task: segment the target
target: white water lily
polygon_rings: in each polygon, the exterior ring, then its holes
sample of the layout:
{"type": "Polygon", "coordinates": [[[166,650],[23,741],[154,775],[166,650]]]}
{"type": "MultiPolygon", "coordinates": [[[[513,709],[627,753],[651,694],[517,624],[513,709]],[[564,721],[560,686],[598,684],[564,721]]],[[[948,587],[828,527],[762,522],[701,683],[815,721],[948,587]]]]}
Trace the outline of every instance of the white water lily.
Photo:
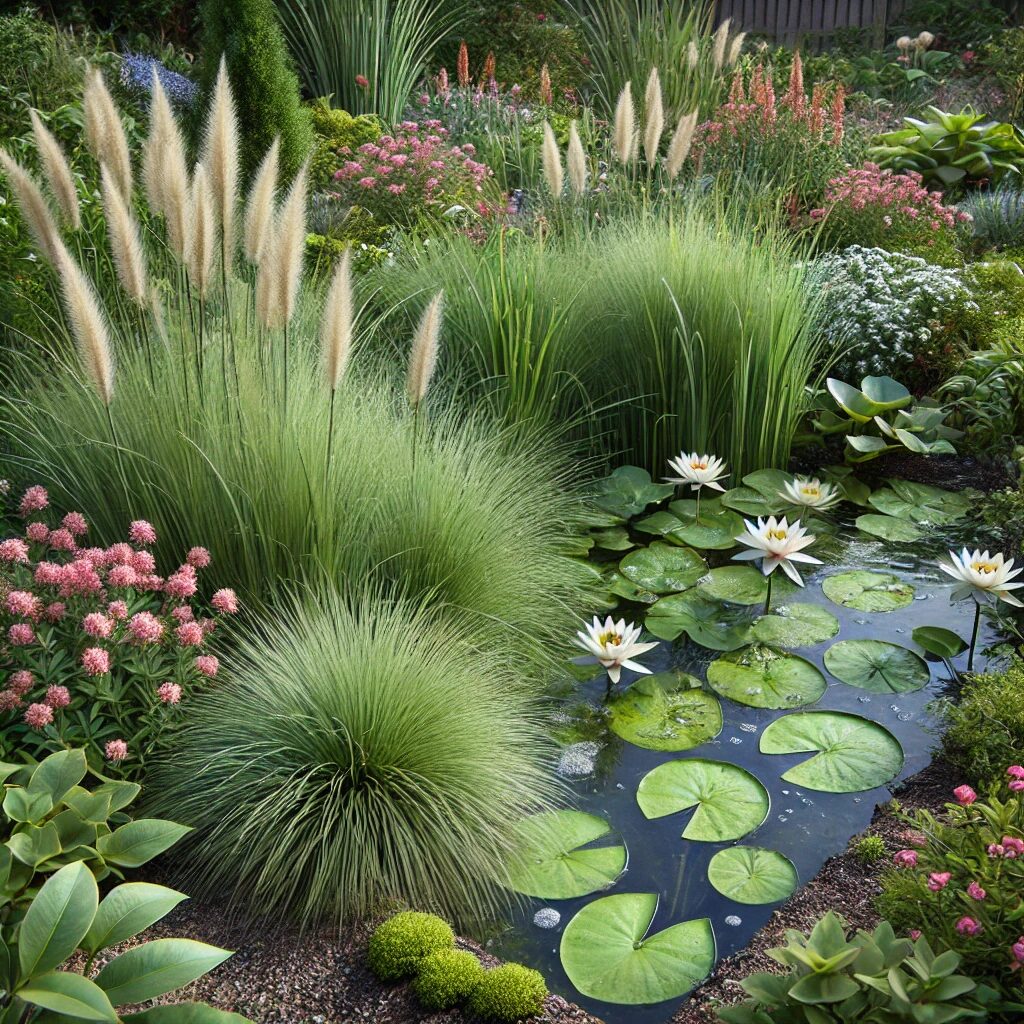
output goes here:
{"type": "Polygon", "coordinates": [[[823,482],[817,477],[810,479],[798,476],[792,481],[787,482],[778,493],[785,500],[791,504],[823,511],[835,505],[840,501],[842,496],[837,487],[827,482],[823,482]]]}
{"type": "Polygon", "coordinates": [[[987,551],[975,550],[972,554],[965,547],[960,555],[950,550],[950,562],[939,561],[939,568],[955,579],[958,584],[951,593],[951,600],[958,600],[971,596],[979,601],[987,597],[995,598],[1016,607],[1024,607],[1023,603],[1009,591],[1024,587],[1024,582],[1010,582],[1024,570],[1023,568],[1013,569],[1014,559],[1006,561],[1001,553],[991,554],[987,551]]]}
{"type": "Polygon", "coordinates": [[[720,458],[707,454],[700,455],[695,452],[688,454],[684,452],[677,457],[668,460],[670,468],[676,472],[679,476],[664,478],[669,482],[682,485],[689,484],[692,491],[698,491],[705,486],[720,491],[725,489],[716,481],[728,475],[725,471],[725,463],[720,458]]]}
{"type": "Polygon", "coordinates": [[[802,551],[816,540],[815,535],[808,534],[798,520],[789,525],[785,516],[780,521],[773,516],[765,520],[759,517],[755,525],[751,520],[745,520],[746,532],[735,539],[750,548],[733,556],[735,560],[760,560],[763,573],[768,577],[779,565],[798,586],[803,586],[803,581],[793,562],[822,564],[820,560],[802,551]]]}
{"type": "Polygon", "coordinates": [[[579,631],[575,642],[589,653],[590,657],[581,659],[581,663],[597,663],[606,669],[611,683],[618,683],[622,667],[641,674],[652,674],[650,670],[632,659],[658,646],[658,642],[637,643],[642,631],[640,627],[621,619],[616,622],[608,615],[603,625],[595,615],[592,624],[586,625],[586,631],[579,631]]]}

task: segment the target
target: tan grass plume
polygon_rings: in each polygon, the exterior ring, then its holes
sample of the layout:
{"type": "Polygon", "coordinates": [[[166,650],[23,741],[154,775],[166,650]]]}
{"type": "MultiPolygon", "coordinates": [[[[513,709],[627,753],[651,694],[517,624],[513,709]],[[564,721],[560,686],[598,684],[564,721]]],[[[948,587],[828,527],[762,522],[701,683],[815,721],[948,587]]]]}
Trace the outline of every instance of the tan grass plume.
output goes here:
{"type": "Polygon", "coordinates": [[[95,289],[78,265],[62,245],[58,261],[65,308],[83,367],[103,404],[109,407],[114,394],[114,365],[108,324],[95,289]]]}
{"type": "Polygon", "coordinates": [[[62,247],[59,231],[51,209],[39,185],[30,173],[4,150],[0,148],[0,164],[17,201],[21,213],[42,255],[55,267],[59,267],[60,254],[62,247]]]}
{"type": "Polygon", "coordinates": [[[276,274],[276,319],[280,325],[288,324],[294,313],[301,281],[306,233],[306,210],[308,166],[304,162],[282,203],[276,220],[274,266],[276,274]]]}
{"type": "Polygon", "coordinates": [[[739,32],[732,40],[729,47],[726,59],[727,66],[733,66],[738,60],[742,52],[743,45],[746,38],[746,32],[739,32]]]}
{"type": "Polygon", "coordinates": [[[56,201],[67,224],[74,230],[78,230],[81,225],[80,211],[77,190],[72,172],[63,149],[57,140],[42,122],[36,110],[30,108],[30,116],[33,134],[50,190],[56,201]]]}
{"type": "Polygon", "coordinates": [[[351,352],[354,329],[354,310],[351,265],[351,250],[346,248],[337,267],[327,296],[321,330],[321,338],[325,377],[330,390],[336,390],[345,373],[351,352]]]}
{"type": "Polygon", "coordinates": [[[588,172],[586,157],[579,134],[576,119],[570,123],[567,153],[567,167],[570,186],[575,195],[581,196],[586,193],[588,172]]]}
{"type": "Polygon", "coordinates": [[[125,291],[138,306],[145,308],[148,302],[147,286],[148,282],[146,265],[138,225],[106,163],[101,165],[101,188],[109,241],[119,282],[125,291]]]}
{"type": "Polygon", "coordinates": [[[644,153],[648,166],[653,166],[656,161],[664,128],[664,109],[660,79],[657,67],[652,67],[645,90],[645,110],[644,153]]]}
{"type": "Polygon", "coordinates": [[[727,19],[719,25],[713,36],[712,49],[712,63],[713,69],[717,72],[723,67],[730,28],[731,23],[731,19],[727,19]]]}
{"type": "Polygon", "coordinates": [[[436,367],[442,319],[443,300],[444,294],[442,289],[434,296],[424,311],[414,335],[407,376],[407,393],[410,404],[417,411],[426,394],[436,367]]]}
{"type": "Polygon", "coordinates": [[[215,217],[207,173],[202,163],[196,165],[192,182],[188,217],[185,262],[191,281],[201,295],[205,294],[209,287],[212,274],[216,237],[215,217]]]}
{"type": "Polygon", "coordinates": [[[279,138],[276,136],[257,170],[247,202],[244,222],[243,247],[247,259],[250,263],[258,264],[265,249],[274,218],[275,196],[279,171],[279,138]]]}
{"type": "Polygon", "coordinates": [[[687,63],[690,69],[696,69],[700,60],[700,53],[695,41],[691,39],[687,45],[687,63]]]}
{"type": "Polygon", "coordinates": [[[211,182],[214,211],[221,230],[223,248],[229,268],[233,260],[235,248],[235,220],[238,195],[239,162],[238,151],[239,146],[237,115],[224,56],[222,55],[205,127],[201,160],[206,168],[211,182]]]}
{"type": "Polygon", "coordinates": [[[616,155],[621,163],[628,164],[632,158],[636,139],[635,118],[630,82],[626,82],[619,96],[615,110],[614,121],[613,147],[616,155]]]}
{"type": "Polygon", "coordinates": [[[542,161],[544,177],[551,193],[556,198],[561,196],[563,184],[563,171],[559,147],[553,131],[549,123],[545,120],[543,127],[542,161]]]}
{"type": "Polygon", "coordinates": [[[696,109],[689,114],[682,115],[678,122],[670,144],[666,159],[666,171],[670,180],[674,180],[679,173],[690,151],[697,123],[698,112],[696,109]]]}
{"type": "Polygon", "coordinates": [[[152,84],[149,132],[143,148],[143,184],[151,208],[164,216],[168,242],[179,260],[184,260],[187,241],[191,202],[189,173],[187,166],[183,136],[163,87],[154,69],[152,84]]]}
{"type": "Polygon", "coordinates": [[[92,66],[87,73],[83,101],[87,145],[97,161],[108,165],[120,190],[126,198],[130,196],[132,189],[132,175],[130,154],[127,139],[119,113],[100,70],[92,66]]]}

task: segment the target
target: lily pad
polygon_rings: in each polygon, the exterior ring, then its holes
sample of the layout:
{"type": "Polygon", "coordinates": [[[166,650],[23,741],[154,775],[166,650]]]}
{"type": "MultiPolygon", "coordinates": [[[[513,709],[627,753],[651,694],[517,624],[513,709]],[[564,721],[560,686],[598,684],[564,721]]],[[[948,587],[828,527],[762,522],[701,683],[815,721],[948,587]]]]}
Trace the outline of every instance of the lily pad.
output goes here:
{"type": "Polygon", "coordinates": [[[673,484],[654,483],[649,473],[640,467],[625,466],[617,469],[609,476],[599,481],[594,501],[599,508],[622,518],[627,519],[640,514],[651,504],[671,495],[675,489],[673,484]]]}
{"type": "Polygon", "coordinates": [[[754,644],[732,653],[724,654],[707,667],[707,681],[716,692],[737,702],[752,707],[776,709],[812,704],[819,700],[826,688],[826,679],[814,665],[800,657],[759,644],[754,644]]]}
{"type": "Polygon", "coordinates": [[[667,672],[643,677],[617,696],[610,705],[610,728],[621,738],[642,748],[661,751],[680,751],[694,748],[718,735],[722,727],[722,715],[720,703],[715,696],[701,689],[700,681],[692,676],[679,673],[667,672]]]}
{"type": "Polygon", "coordinates": [[[577,913],[565,928],[560,945],[561,962],[567,976],[579,992],[591,998],[618,1004],[649,1004],[680,997],[696,986],[710,971],[716,956],[715,936],[709,919],[705,918],[678,923],[653,934],[649,934],[658,905],[658,895],[650,893],[628,893],[609,896],[593,901],[577,913]]]}
{"type": "Polygon", "coordinates": [[[798,883],[797,871],[791,861],[779,852],[759,847],[737,846],[720,851],[713,856],[708,867],[708,878],[712,886],[724,896],[737,902],[747,904],[767,904],[784,900],[792,894],[798,883]]]}
{"type": "Polygon", "coordinates": [[[755,613],[752,607],[717,601],[705,595],[699,586],[681,593],[662,598],[650,607],[644,623],[648,631],[660,638],[672,641],[684,632],[695,642],[712,650],[727,651],[735,650],[749,642],[749,632],[755,613]]]}
{"type": "Polygon", "coordinates": [[[832,602],[866,612],[889,612],[909,605],[913,602],[914,588],[894,575],[863,570],[854,570],[827,577],[822,584],[823,592],[832,602]]]}
{"type": "Polygon", "coordinates": [[[620,526],[613,526],[596,531],[591,535],[596,546],[604,550],[621,551],[626,551],[636,546],[634,542],[630,537],[627,528],[620,526]]]}
{"type": "Polygon", "coordinates": [[[689,548],[675,546],[661,542],[654,542],[650,546],[631,553],[621,560],[619,568],[624,577],[642,589],[656,593],[666,593],[682,591],[694,585],[707,571],[707,566],[701,555],[689,548]]]}
{"type": "Polygon", "coordinates": [[[945,659],[953,659],[967,649],[968,645],[957,633],[942,627],[928,626],[916,627],[912,632],[912,639],[927,653],[945,659]]]}
{"type": "Polygon", "coordinates": [[[759,516],[764,517],[777,514],[786,507],[786,503],[781,497],[769,498],[757,490],[751,487],[741,486],[726,491],[721,498],[722,504],[726,507],[749,517],[759,516]]]}
{"type": "Polygon", "coordinates": [[[850,685],[876,693],[894,693],[915,691],[923,688],[930,681],[930,672],[925,661],[912,651],[898,645],[884,641],[868,639],[839,641],[825,652],[824,663],[827,670],[838,679],[850,685]]]}
{"type": "Polygon", "coordinates": [[[735,546],[735,539],[743,530],[743,519],[733,510],[721,507],[720,503],[713,505],[707,499],[701,502],[699,520],[696,515],[697,503],[693,500],[680,500],[669,504],[670,511],[677,518],[679,525],[666,535],[668,540],[706,550],[727,550],[735,546]]]}
{"type": "Polygon", "coordinates": [[[743,605],[762,605],[767,594],[767,580],[761,571],[749,565],[726,565],[711,570],[701,581],[698,586],[702,594],[715,600],[730,602],[743,605]]]}
{"type": "Polygon", "coordinates": [[[595,846],[591,844],[612,834],[611,826],[603,818],[573,810],[556,810],[530,816],[519,824],[517,840],[520,852],[509,868],[510,886],[514,891],[544,899],[567,899],[583,896],[610,887],[625,869],[627,858],[626,848],[622,844],[595,846]]]}
{"type": "Polygon", "coordinates": [[[818,605],[803,603],[789,603],[776,606],[771,614],[762,617],[752,626],[751,636],[762,643],[784,648],[810,646],[832,638],[839,632],[840,626],[838,619],[824,608],[818,605]]]}
{"type": "Polygon", "coordinates": [[[970,512],[974,505],[976,494],[970,491],[953,492],[929,485],[892,479],[887,481],[888,486],[880,489],[870,495],[869,502],[872,507],[885,514],[898,517],[922,525],[946,525],[962,518],[970,512]]]}
{"type": "Polygon", "coordinates": [[[782,775],[783,780],[818,791],[844,793],[870,790],[889,782],[899,774],[903,764],[903,750],[897,739],[881,725],[848,713],[828,711],[808,711],[786,715],[769,724],[761,735],[760,752],[767,754],[786,754],[814,752],[814,756],[797,764],[782,775]]]}
{"type": "Polygon", "coordinates": [[[642,811],[648,819],[664,817],[692,807],[696,809],[682,833],[682,838],[700,841],[715,842],[739,839],[757,828],[766,818],[769,807],[768,793],[758,779],[747,771],[732,764],[706,759],[672,760],[658,766],[644,776],[638,787],[637,800],[642,811]]]}
{"type": "Polygon", "coordinates": [[[891,515],[867,513],[856,518],[856,527],[863,532],[887,541],[902,543],[910,543],[921,539],[924,535],[923,531],[911,521],[903,519],[891,515]]]}
{"type": "Polygon", "coordinates": [[[793,475],[778,469],[764,469],[750,473],[743,477],[743,484],[761,494],[771,506],[777,505],[781,508],[786,506],[787,502],[780,494],[784,487],[793,480],[793,475]]]}
{"type": "Polygon", "coordinates": [[[629,601],[642,604],[652,604],[658,600],[658,595],[642,588],[616,571],[609,573],[606,580],[607,588],[611,594],[629,601]]]}

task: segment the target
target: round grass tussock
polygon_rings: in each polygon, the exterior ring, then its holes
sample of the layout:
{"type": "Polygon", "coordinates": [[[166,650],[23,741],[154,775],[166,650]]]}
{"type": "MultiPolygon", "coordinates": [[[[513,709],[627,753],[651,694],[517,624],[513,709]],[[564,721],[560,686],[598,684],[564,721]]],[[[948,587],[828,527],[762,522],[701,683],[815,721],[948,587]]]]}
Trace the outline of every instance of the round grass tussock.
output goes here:
{"type": "Polygon", "coordinates": [[[387,900],[433,909],[454,921],[481,920],[507,906],[507,865],[515,844],[515,823],[539,807],[550,806],[559,791],[550,770],[553,746],[543,724],[543,706],[518,684],[515,659],[483,653],[458,629],[436,614],[388,599],[374,589],[344,594],[307,589],[250,632],[242,631],[215,689],[192,702],[188,721],[150,783],[151,807],[174,811],[175,819],[196,826],[185,878],[198,893],[232,891],[254,914],[286,915],[304,925],[329,921],[338,924],[370,916],[387,900]]]}
{"type": "Polygon", "coordinates": [[[416,995],[424,1008],[435,1011],[451,1009],[465,1001],[479,984],[485,973],[484,969],[474,954],[468,951],[449,949],[440,949],[425,956],[419,963],[417,976],[413,984],[416,995]]]}
{"type": "Polygon", "coordinates": [[[503,1022],[512,1022],[541,1013],[548,992],[544,977],[537,971],[515,963],[510,963],[485,972],[470,997],[468,1005],[471,1012],[485,1020],[503,1022]]]}
{"type": "Polygon", "coordinates": [[[448,923],[436,915],[412,911],[407,911],[395,915],[377,927],[370,938],[368,949],[368,960],[370,968],[381,981],[390,982],[397,981],[415,974],[425,958],[433,954],[453,953],[454,933],[448,923]]]}

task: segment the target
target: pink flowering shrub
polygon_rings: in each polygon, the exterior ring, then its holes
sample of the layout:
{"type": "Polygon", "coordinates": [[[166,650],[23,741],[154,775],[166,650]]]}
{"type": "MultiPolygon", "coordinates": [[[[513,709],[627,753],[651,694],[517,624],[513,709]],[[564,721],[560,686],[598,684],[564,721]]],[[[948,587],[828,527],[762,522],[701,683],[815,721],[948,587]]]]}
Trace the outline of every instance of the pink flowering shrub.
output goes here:
{"type": "Polygon", "coordinates": [[[997,988],[1006,1000],[1024,1002],[1024,765],[1011,765],[985,800],[967,785],[956,787],[944,813],[938,816],[922,811],[906,819],[913,831],[904,835],[908,846],[894,854],[892,867],[884,873],[877,909],[900,931],[923,934],[933,946],[952,948],[962,957],[964,972],[997,988]]]}
{"type": "Polygon", "coordinates": [[[869,162],[860,168],[852,168],[829,182],[822,207],[810,211],[812,220],[822,221],[824,235],[831,245],[840,248],[855,244],[895,252],[950,251],[955,243],[956,225],[971,220],[970,215],[952,206],[944,206],[941,193],[930,191],[923,186],[921,175],[915,172],[897,173],[869,162]]]}
{"type": "Polygon", "coordinates": [[[17,510],[25,521],[23,534],[0,542],[0,757],[16,761],[22,751],[38,758],[53,750],[82,745],[95,768],[131,776],[141,772],[154,749],[181,722],[189,694],[218,673],[218,659],[207,650],[218,617],[238,612],[237,596],[228,588],[214,592],[206,615],[199,600],[199,573],[211,560],[206,548],[191,548],[184,562],[166,577],[159,575],[150,546],[156,543],[156,531],[142,519],[129,525],[129,540],[104,547],[89,545],[87,520],[78,512],[68,513],[58,525],[45,521],[49,498],[38,485],[27,490],[17,510]]]}

